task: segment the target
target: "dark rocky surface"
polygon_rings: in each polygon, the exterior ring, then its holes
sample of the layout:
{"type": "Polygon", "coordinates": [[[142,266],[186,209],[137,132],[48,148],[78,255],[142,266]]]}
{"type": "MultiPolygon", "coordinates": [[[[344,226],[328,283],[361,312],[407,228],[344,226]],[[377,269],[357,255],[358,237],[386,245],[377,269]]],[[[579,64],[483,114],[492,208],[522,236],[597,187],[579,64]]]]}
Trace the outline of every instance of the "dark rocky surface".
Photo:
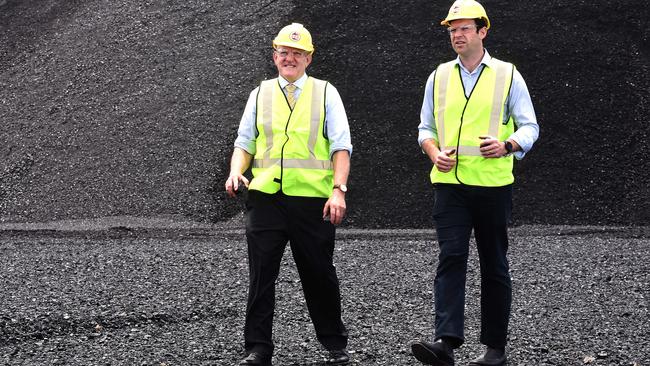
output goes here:
{"type": "MultiPolygon", "coordinates": [[[[274,76],[269,43],[280,27],[294,20],[304,23],[313,32],[317,51],[310,74],[330,80],[341,92],[349,114],[355,149],[350,183],[348,227],[430,227],[431,188],[428,179],[429,162],[421,154],[415,140],[424,82],[434,66],[455,56],[439,23],[451,3],[411,0],[294,2],[286,0],[251,2],[190,0],[181,2],[10,0],[0,7],[0,156],[0,221],[30,222],[126,215],[144,217],[170,215],[203,222],[218,222],[241,212],[241,206],[225,199],[222,188],[239,119],[249,91],[262,79],[274,76]]],[[[645,1],[484,1],[493,25],[485,46],[495,56],[515,63],[528,83],[541,127],[541,137],[531,153],[516,165],[514,223],[644,225],[650,221],[648,130],[648,51],[650,44],[645,1]]]]}
{"type": "MultiPolygon", "coordinates": [[[[269,45],[278,28],[292,21],[303,22],[314,34],[317,51],[309,74],[330,80],[341,91],[348,112],[355,147],[348,203],[350,213],[339,236],[336,255],[354,364],[366,365],[414,365],[407,342],[431,336],[432,282],[435,265],[435,234],[430,229],[431,188],[427,178],[430,166],[415,142],[424,81],[436,64],[454,57],[439,23],[451,3],[424,1],[323,1],[316,3],[282,0],[258,2],[46,0],[0,0],[0,302],[0,365],[233,365],[242,355],[241,337],[247,285],[245,243],[241,228],[242,201],[226,199],[222,191],[237,126],[248,93],[261,79],[275,76],[269,45]],[[390,228],[366,231],[359,228],[390,228]]],[[[650,198],[648,192],[648,51],[650,44],[645,1],[587,1],[484,1],[493,25],[485,46],[495,56],[515,63],[528,83],[541,126],[541,138],[527,158],[517,164],[511,259],[515,294],[510,335],[511,365],[650,365],[648,309],[650,198]],[[527,224],[594,225],[588,226],[551,226],[527,224]]],[[[306,312],[293,262],[287,252],[279,281],[275,332],[277,365],[314,365],[323,360],[306,312]]],[[[477,271],[473,261],[468,284],[467,343],[457,355],[461,364],[478,354],[477,271]]]]}
{"type": "MultiPolygon", "coordinates": [[[[90,229],[70,224],[64,229],[1,227],[0,234],[0,365],[235,365],[243,353],[242,337],[247,285],[245,237],[238,227],[181,227],[171,230],[144,223],[136,227],[119,226],[90,229]]],[[[524,226],[513,229],[510,254],[514,296],[509,342],[510,365],[646,365],[650,363],[650,329],[647,294],[650,287],[650,231],[640,227],[596,227],[524,226]]],[[[335,260],[342,287],[345,324],[349,327],[353,365],[418,365],[410,354],[409,341],[431,337],[432,283],[435,266],[435,234],[429,230],[346,230],[339,230],[335,260]]],[[[324,358],[310,323],[292,257],[287,249],[277,285],[277,305],[274,333],[276,344],[274,365],[321,365],[324,358]]],[[[480,353],[478,339],[478,271],[475,253],[472,249],[467,294],[466,343],[456,354],[460,366],[480,353]]]]}
{"type": "Polygon", "coordinates": [[[143,216],[174,215],[204,221],[216,221],[235,214],[239,208],[224,200],[223,189],[234,133],[249,91],[265,74],[268,35],[274,32],[288,11],[287,2],[257,3],[188,1],[178,2],[99,1],[15,0],[0,8],[0,115],[4,125],[0,132],[2,162],[0,168],[0,215],[3,221],[41,221],[122,215],[143,216]]]}

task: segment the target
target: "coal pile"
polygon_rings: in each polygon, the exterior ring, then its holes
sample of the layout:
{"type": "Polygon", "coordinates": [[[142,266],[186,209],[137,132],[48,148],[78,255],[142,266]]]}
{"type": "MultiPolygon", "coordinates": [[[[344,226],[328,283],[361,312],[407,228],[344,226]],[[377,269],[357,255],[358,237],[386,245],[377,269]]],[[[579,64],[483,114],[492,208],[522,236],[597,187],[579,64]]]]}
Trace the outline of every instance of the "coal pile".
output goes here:
{"type": "MultiPolygon", "coordinates": [[[[126,215],[145,217],[172,216],[204,222],[220,222],[240,213],[243,206],[224,198],[222,186],[228,172],[232,143],[246,98],[260,80],[276,75],[270,59],[270,41],[281,26],[293,21],[302,22],[313,32],[317,51],[309,74],[330,80],[340,90],[350,118],[354,148],[347,227],[427,228],[432,226],[430,211],[432,194],[427,172],[431,167],[415,142],[424,81],[437,64],[455,57],[438,22],[446,13],[450,2],[413,1],[331,1],[311,3],[282,0],[256,3],[231,1],[211,2],[192,0],[181,2],[7,0],[0,7],[0,117],[4,124],[0,132],[0,221],[27,222],[126,215]]],[[[517,165],[513,223],[568,224],[645,225],[650,221],[648,124],[648,65],[649,33],[641,0],[583,2],[563,0],[484,1],[493,25],[485,44],[493,56],[515,63],[528,83],[541,127],[541,137],[531,153],[517,165]]]]}

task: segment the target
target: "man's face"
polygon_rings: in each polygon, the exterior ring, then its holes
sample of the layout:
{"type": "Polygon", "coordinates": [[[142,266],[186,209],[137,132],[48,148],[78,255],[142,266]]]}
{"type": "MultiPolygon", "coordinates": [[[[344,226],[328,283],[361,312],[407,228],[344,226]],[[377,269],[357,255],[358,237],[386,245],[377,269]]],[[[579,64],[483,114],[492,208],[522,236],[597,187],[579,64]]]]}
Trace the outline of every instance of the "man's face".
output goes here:
{"type": "Polygon", "coordinates": [[[291,47],[281,46],[273,52],[273,59],[280,75],[289,82],[293,82],[300,78],[304,74],[306,69],[311,62],[312,58],[312,55],[305,51],[291,47]]]}
{"type": "Polygon", "coordinates": [[[482,40],[486,37],[487,31],[485,27],[484,27],[477,31],[475,21],[472,19],[460,19],[451,21],[448,29],[450,37],[451,45],[455,52],[461,56],[469,56],[477,52],[482,52],[483,48],[482,40]]]}

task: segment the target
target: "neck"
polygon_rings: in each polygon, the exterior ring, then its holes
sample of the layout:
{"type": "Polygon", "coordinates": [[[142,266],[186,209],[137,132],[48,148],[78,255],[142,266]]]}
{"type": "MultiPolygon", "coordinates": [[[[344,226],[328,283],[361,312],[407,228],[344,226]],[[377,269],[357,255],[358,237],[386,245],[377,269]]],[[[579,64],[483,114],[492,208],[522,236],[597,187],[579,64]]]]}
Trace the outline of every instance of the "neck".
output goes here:
{"type": "Polygon", "coordinates": [[[299,76],[294,78],[280,75],[280,76],[290,83],[294,83],[301,78],[304,74],[304,73],[299,76]]]}
{"type": "Polygon", "coordinates": [[[479,66],[484,55],[484,49],[481,49],[481,52],[479,53],[468,55],[459,55],[460,61],[465,68],[471,73],[472,72],[479,66]]]}

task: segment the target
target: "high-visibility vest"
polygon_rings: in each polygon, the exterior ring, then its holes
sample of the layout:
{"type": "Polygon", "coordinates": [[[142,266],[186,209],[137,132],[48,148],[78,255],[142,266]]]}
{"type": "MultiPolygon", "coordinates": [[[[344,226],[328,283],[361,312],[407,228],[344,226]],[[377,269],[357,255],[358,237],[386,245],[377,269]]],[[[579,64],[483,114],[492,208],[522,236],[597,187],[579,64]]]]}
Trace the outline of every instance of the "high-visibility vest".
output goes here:
{"type": "Polygon", "coordinates": [[[333,184],[333,168],[329,151],[330,144],[325,131],[325,93],[328,82],[308,77],[292,111],[280,85],[278,79],[266,80],[261,83],[257,97],[256,127],[258,134],[256,141],[256,152],[253,158],[252,167],[253,178],[248,189],[256,190],[271,194],[281,191],[289,196],[328,197],[332,194],[333,184]]]}
{"type": "Polygon", "coordinates": [[[504,108],[510,89],[515,65],[492,58],[490,65],[483,67],[476,84],[469,97],[466,97],[461,77],[459,65],[454,61],[442,64],[436,70],[434,84],[434,117],[436,122],[439,150],[456,149],[457,164],[450,172],[442,173],[434,166],[430,175],[432,183],[446,183],[490,187],[504,186],[513,183],[513,157],[491,158],[483,158],[479,150],[481,140],[479,136],[489,135],[504,142],[514,131],[514,122],[510,116],[504,116],[504,108]]]}

